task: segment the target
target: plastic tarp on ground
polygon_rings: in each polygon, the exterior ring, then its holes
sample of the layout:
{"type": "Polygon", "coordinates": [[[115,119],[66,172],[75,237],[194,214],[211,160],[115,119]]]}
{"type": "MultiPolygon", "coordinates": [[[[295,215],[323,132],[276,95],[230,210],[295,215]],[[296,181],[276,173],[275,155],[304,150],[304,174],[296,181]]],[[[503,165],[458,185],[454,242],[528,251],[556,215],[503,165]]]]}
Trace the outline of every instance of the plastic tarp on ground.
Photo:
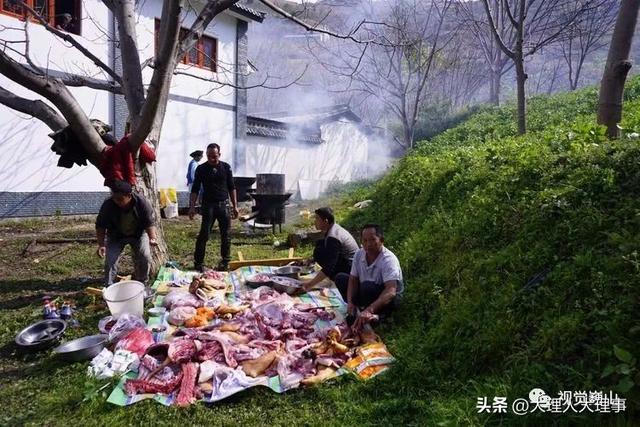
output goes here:
{"type": "MultiPolygon", "coordinates": [[[[317,319],[313,329],[318,330],[344,322],[346,311],[346,306],[337,289],[333,286],[324,289],[293,297],[296,303],[304,303],[323,308],[334,313],[334,317],[331,321],[317,319]]],[[[201,400],[205,402],[212,402],[220,400],[245,389],[259,385],[267,387],[280,394],[285,391],[277,375],[272,377],[263,376],[255,378],[247,377],[239,367],[228,380],[228,384],[224,384],[224,392],[206,396],[201,400]]],[[[239,304],[240,295],[253,290],[245,285],[245,278],[256,273],[272,273],[276,267],[262,266],[250,266],[241,268],[227,274],[225,280],[227,284],[226,301],[229,305],[239,304]]],[[[124,376],[108,398],[108,402],[121,406],[127,406],[146,399],[153,399],[164,405],[171,405],[177,395],[177,390],[170,395],[154,394],[140,394],[129,397],[124,390],[124,384],[127,379],[136,377],[137,373],[131,372],[124,376]]],[[[167,284],[173,282],[186,283],[199,273],[181,271],[177,269],[163,267],[160,271],[157,279],[153,286],[156,290],[161,289],[166,294],[167,284]]],[[[149,317],[148,326],[161,325],[167,326],[167,331],[153,333],[155,342],[164,341],[170,328],[167,321],[168,312],[160,317],[149,317]]],[[[331,378],[350,372],[343,367],[338,370],[331,378]]],[[[164,296],[159,293],[155,301],[156,306],[161,305],[164,296]]],[[[384,361],[387,365],[394,360],[390,356],[384,361]]]]}

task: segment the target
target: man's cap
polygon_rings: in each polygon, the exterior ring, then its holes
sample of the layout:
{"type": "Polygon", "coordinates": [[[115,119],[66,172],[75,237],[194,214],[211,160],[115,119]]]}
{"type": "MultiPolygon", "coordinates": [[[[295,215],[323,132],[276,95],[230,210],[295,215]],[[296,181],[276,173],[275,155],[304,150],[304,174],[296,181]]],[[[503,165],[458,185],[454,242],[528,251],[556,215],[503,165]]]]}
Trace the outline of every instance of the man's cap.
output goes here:
{"type": "Polygon", "coordinates": [[[132,192],[132,186],[128,182],[120,180],[116,180],[110,184],[110,188],[114,193],[129,194],[133,193],[132,192]]]}
{"type": "Polygon", "coordinates": [[[203,150],[197,150],[193,152],[190,155],[192,158],[199,157],[203,156],[203,150]]]}

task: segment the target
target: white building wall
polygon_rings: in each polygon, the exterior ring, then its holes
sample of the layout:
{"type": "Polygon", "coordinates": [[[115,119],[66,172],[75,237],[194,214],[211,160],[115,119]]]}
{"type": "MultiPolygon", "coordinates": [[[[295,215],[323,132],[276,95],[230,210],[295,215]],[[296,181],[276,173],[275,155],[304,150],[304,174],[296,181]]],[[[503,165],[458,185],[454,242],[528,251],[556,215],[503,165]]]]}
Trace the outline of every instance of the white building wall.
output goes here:
{"type": "Polygon", "coordinates": [[[313,174],[322,176],[324,180],[348,182],[364,178],[363,169],[368,160],[368,148],[369,142],[367,137],[357,124],[346,119],[329,123],[321,126],[322,139],[327,142],[318,147],[317,158],[320,162],[314,165],[313,174]]]}
{"type": "MultiPolygon", "coordinates": [[[[182,64],[178,65],[178,70],[192,74],[204,79],[213,79],[222,83],[234,83],[234,76],[233,69],[235,62],[236,19],[227,14],[221,14],[216,17],[208,27],[204,34],[218,39],[218,69],[216,73],[195,67],[182,64]]],[[[173,77],[171,93],[176,94],[202,102],[210,101],[232,106],[235,101],[235,92],[233,87],[214,83],[178,74],[173,77]]],[[[160,18],[162,2],[158,1],[146,1],[142,9],[136,29],[142,58],[150,58],[154,56],[154,33],[155,19],[160,18]]],[[[183,18],[182,27],[189,29],[196,17],[192,11],[183,18]]],[[[150,80],[153,70],[148,68],[142,72],[146,82],[150,80]]]]}
{"type": "MultiPolygon", "coordinates": [[[[173,76],[171,92],[174,96],[169,100],[157,156],[158,178],[158,187],[175,187],[179,190],[186,190],[186,169],[190,160],[189,153],[199,149],[204,150],[209,143],[218,143],[221,147],[222,159],[233,166],[233,147],[235,123],[235,88],[221,83],[234,84],[235,75],[233,71],[236,52],[236,19],[226,14],[217,15],[204,34],[218,39],[218,63],[217,72],[180,64],[177,69],[201,77],[198,79],[180,74],[173,76]],[[221,82],[216,83],[205,81],[201,79],[212,79],[221,82]]],[[[155,19],[161,16],[161,2],[147,2],[142,9],[138,27],[139,46],[144,47],[141,58],[154,56],[154,33],[155,19]]],[[[195,12],[185,16],[182,26],[189,29],[196,17],[195,12]]],[[[150,68],[144,72],[145,81],[149,81],[153,72],[150,68]]]]}
{"type": "Polygon", "coordinates": [[[245,162],[244,168],[238,167],[238,174],[253,176],[258,173],[282,173],[286,175],[285,184],[288,192],[299,193],[302,198],[309,199],[317,198],[331,182],[348,182],[365,177],[363,171],[368,159],[368,142],[367,137],[356,123],[344,119],[326,124],[321,127],[323,143],[319,144],[287,141],[251,136],[242,144],[245,162]]]}
{"type": "Polygon", "coordinates": [[[221,110],[182,102],[170,101],[158,151],[158,187],[175,187],[181,191],[187,191],[186,180],[186,174],[187,166],[190,160],[189,153],[199,149],[204,151],[207,145],[214,142],[221,146],[221,160],[233,165],[232,156],[232,149],[234,129],[234,112],[221,110]]]}
{"type": "MultiPolygon", "coordinates": [[[[208,143],[215,142],[222,146],[223,159],[231,164],[235,121],[235,88],[196,79],[186,76],[177,75],[173,78],[171,94],[158,153],[158,180],[161,187],[173,186],[181,190],[186,189],[186,167],[190,159],[188,154],[197,149],[204,149],[208,143]]],[[[49,149],[53,141],[47,135],[52,131],[41,122],[0,105],[0,131],[3,137],[0,141],[0,191],[21,192],[54,191],[105,191],[103,179],[95,167],[90,166],[67,169],[56,167],[58,156],[49,149]]],[[[107,79],[88,59],[36,24],[29,24],[31,43],[31,56],[36,63],[44,66],[48,64],[50,69],[83,75],[88,74],[100,79],[107,79]]],[[[181,65],[179,69],[204,78],[226,83],[234,83],[236,18],[224,13],[215,18],[205,33],[218,39],[218,73],[181,65]]],[[[109,56],[109,44],[103,33],[110,28],[110,16],[106,7],[99,0],[85,0],[82,4],[82,35],[74,37],[107,64],[111,63],[109,56]]],[[[158,0],[143,2],[137,30],[141,60],[152,57],[154,53],[154,19],[160,16],[162,3],[158,0]]],[[[112,104],[109,93],[85,88],[69,88],[88,116],[110,124],[112,104]]],[[[32,100],[41,98],[0,75],[0,86],[32,100]]],[[[0,26],[22,28],[23,21],[0,14],[0,26]]],[[[24,39],[24,32],[4,29],[1,37],[16,40],[24,39]]],[[[190,27],[196,15],[192,13],[185,17],[183,26],[190,27]]],[[[148,68],[142,73],[146,83],[150,80],[153,70],[148,68]]]]}
{"type": "MultiPolygon", "coordinates": [[[[58,157],[49,148],[54,141],[47,136],[52,131],[40,121],[0,105],[0,191],[21,192],[54,191],[99,191],[103,189],[100,173],[93,166],[81,167],[75,166],[70,169],[56,167],[58,157]]],[[[96,74],[96,67],[80,53],[44,29],[41,25],[30,23],[29,28],[31,58],[38,66],[48,66],[53,70],[81,74],[86,70],[92,74],[96,74]]],[[[96,0],[87,0],[82,2],[82,35],[75,37],[94,54],[107,63],[109,46],[103,37],[101,28],[108,28],[108,10],[102,3],[96,0]]],[[[70,92],[74,95],[89,117],[109,122],[109,93],[81,88],[70,88],[70,92]]],[[[2,38],[8,40],[24,40],[24,32],[10,28],[24,28],[24,21],[0,13],[0,25],[3,29],[2,38]]],[[[38,95],[25,89],[0,74],[0,86],[21,96],[31,99],[40,99],[38,95]]],[[[14,48],[23,49],[23,45],[15,44],[14,48]]],[[[105,78],[101,73],[95,78],[105,78]]]]}

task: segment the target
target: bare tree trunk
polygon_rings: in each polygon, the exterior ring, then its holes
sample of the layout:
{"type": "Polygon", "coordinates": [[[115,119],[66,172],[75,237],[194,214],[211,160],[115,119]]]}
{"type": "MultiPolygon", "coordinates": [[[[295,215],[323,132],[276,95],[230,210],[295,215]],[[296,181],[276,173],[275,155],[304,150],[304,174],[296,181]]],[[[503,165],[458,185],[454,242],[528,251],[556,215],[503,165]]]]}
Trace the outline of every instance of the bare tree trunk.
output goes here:
{"type": "MultiPolygon", "coordinates": [[[[156,275],[160,268],[168,259],[168,250],[162,226],[157,181],[157,176],[156,163],[141,167],[138,161],[135,166],[138,170],[137,188],[139,192],[142,193],[149,202],[156,213],[157,237],[158,246],[152,250],[151,274],[156,275]]],[[[150,131],[146,140],[154,146],[157,151],[159,144],[162,127],[167,107],[168,95],[169,91],[167,90],[161,93],[158,99],[159,105],[150,131]]]]}
{"type": "Polygon", "coordinates": [[[161,266],[168,260],[168,250],[163,231],[160,215],[159,195],[157,188],[157,178],[155,163],[143,168],[142,176],[138,177],[136,188],[138,192],[142,194],[150,203],[156,214],[156,238],[158,246],[152,249],[152,259],[150,275],[155,276],[161,266]]]}
{"type": "Polygon", "coordinates": [[[574,78],[572,79],[570,73],[569,80],[570,78],[571,91],[573,91],[577,89],[580,76],[582,67],[583,67],[585,58],[584,56],[580,58],[576,67],[575,74],[574,78]]]}
{"type": "Polygon", "coordinates": [[[490,94],[489,98],[490,104],[498,106],[500,105],[500,96],[501,74],[501,70],[496,70],[498,71],[492,69],[490,72],[490,89],[489,87],[490,94]]]}
{"type": "Polygon", "coordinates": [[[549,86],[547,90],[547,95],[551,95],[553,92],[558,75],[559,70],[561,65],[559,61],[556,63],[553,68],[553,72],[549,86]]]}
{"type": "Polygon", "coordinates": [[[409,125],[406,120],[403,120],[403,137],[404,141],[403,141],[406,147],[413,148],[413,146],[412,133],[409,125]]]}
{"type": "Polygon", "coordinates": [[[517,112],[518,134],[522,135],[526,133],[526,109],[525,86],[526,81],[528,76],[527,75],[524,68],[524,59],[521,53],[517,52],[514,60],[515,62],[516,77],[517,83],[517,112]]]}
{"type": "Polygon", "coordinates": [[[598,123],[607,126],[607,135],[611,138],[619,138],[618,124],[621,120],[622,116],[623,91],[627,75],[632,65],[629,55],[638,15],[640,4],[639,0],[622,0],[613,33],[606,64],[600,88],[598,114],[598,123]]]}

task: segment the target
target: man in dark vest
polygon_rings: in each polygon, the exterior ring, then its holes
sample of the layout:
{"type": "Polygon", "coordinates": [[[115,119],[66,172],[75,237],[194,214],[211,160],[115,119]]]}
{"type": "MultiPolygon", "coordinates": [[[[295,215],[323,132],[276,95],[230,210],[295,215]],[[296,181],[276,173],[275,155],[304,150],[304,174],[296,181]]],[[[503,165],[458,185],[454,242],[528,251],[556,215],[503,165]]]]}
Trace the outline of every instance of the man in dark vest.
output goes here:
{"type": "Polygon", "coordinates": [[[323,239],[317,240],[313,255],[314,261],[320,265],[322,269],[314,278],[308,281],[303,284],[303,291],[307,291],[311,289],[326,278],[333,280],[339,273],[350,274],[353,256],[358,249],[357,243],[351,234],[338,224],[335,223],[335,218],[332,209],[328,207],[323,207],[315,210],[315,227],[324,233],[323,239]]]}
{"type": "Polygon", "coordinates": [[[141,195],[132,192],[132,186],[126,181],[116,180],[110,185],[112,196],[103,202],[96,220],[96,231],[98,246],[97,255],[105,258],[105,286],[110,286],[115,280],[118,270],[118,261],[125,246],[130,245],[133,251],[134,271],[132,278],[146,284],[148,280],[151,258],[150,245],[157,246],[154,212],[147,200],[141,195]]]}

